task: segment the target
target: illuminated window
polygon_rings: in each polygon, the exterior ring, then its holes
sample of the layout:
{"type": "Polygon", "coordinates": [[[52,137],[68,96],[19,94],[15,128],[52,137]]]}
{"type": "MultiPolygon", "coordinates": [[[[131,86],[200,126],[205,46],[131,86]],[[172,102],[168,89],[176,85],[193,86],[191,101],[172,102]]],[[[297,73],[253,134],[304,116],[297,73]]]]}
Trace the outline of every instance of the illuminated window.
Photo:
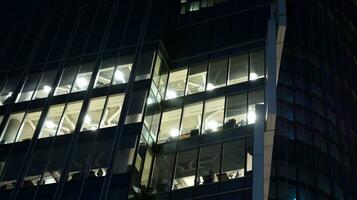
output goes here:
{"type": "Polygon", "coordinates": [[[204,112],[203,127],[203,133],[209,133],[217,131],[222,130],[223,126],[223,119],[224,111],[225,99],[226,98],[223,97],[214,99],[205,102],[204,112]]]}
{"type": "Polygon", "coordinates": [[[51,137],[55,136],[63,113],[65,106],[64,104],[60,104],[62,105],[58,105],[52,106],[50,107],[48,113],[44,122],[42,126],[41,132],[39,136],[39,138],[51,137]]]}
{"type": "Polygon", "coordinates": [[[84,118],[82,126],[81,131],[91,130],[95,130],[99,128],[99,124],[103,110],[106,98],[104,97],[101,97],[97,98],[91,99],[89,104],[87,112],[84,118]]]}
{"type": "Polygon", "coordinates": [[[19,113],[12,113],[9,118],[2,134],[1,142],[0,142],[1,144],[5,144],[14,142],[15,139],[18,131],[19,130],[24,117],[25,116],[25,112],[21,112],[19,113]]]}
{"type": "Polygon", "coordinates": [[[77,101],[79,102],[75,102],[67,103],[67,104],[66,108],[60,123],[59,126],[58,130],[57,135],[62,135],[66,134],[73,133],[74,130],[78,120],[79,115],[82,105],[83,101],[77,101]]]}
{"type": "Polygon", "coordinates": [[[49,93],[51,92],[53,88],[52,89],[53,82],[57,73],[57,70],[54,70],[50,71],[44,72],[38,85],[33,99],[45,98],[48,97],[49,93]]]}
{"type": "Polygon", "coordinates": [[[118,125],[119,118],[120,116],[125,95],[123,94],[115,94],[117,95],[112,95],[108,97],[107,103],[104,111],[103,118],[102,117],[100,128],[103,128],[110,127],[118,125]]]}
{"type": "Polygon", "coordinates": [[[127,83],[129,80],[129,78],[132,66],[132,63],[127,63],[129,64],[119,64],[116,68],[114,73],[113,84],[114,85],[123,83],[127,83]]]}
{"type": "Polygon", "coordinates": [[[63,70],[61,78],[59,83],[57,87],[56,88],[54,95],[61,95],[70,93],[71,89],[75,79],[78,68],[77,66],[71,66],[73,67],[68,67],[63,70]]]}
{"type": "Polygon", "coordinates": [[[183,70],[172,72],[170,73],[168,85],[165,99],[171,99],[182,96],[184,95],[186,82],[187,70],[188,69],[183,69],[183,70]]]}
{"type": "Polygon", "coordinates": [[[212,145],[204,147],[203,146],[200,150],[199,162],[197,176],[200,185],[201,184],[209,184],[214,182],[218,182],[219,179],[221,150],[221,145],[219,144],[215,144],[217,145],[212,145]]]}
{"type": "Polygon", "coordinates": [[[192,94],[204,91],[206,86],[206,82],[207,68],[206,64],[196,64],[198,65],[194,65],[189,68],[188,80],[187,84],[186,95],[192,94]]]}
{"type": "Polygon", "coordinates": [[[264,77],[264,50],[258,50],[260,51],[251,52],[250,57],[250,69],[249,80],[253,81],[259,78],[264,77]]]}
{"type": "Polygon", "coordinates": [[[220,60],[210,62],[208,72],[208,79],[207,83],[206,90],[212,90],[216,88],[222,87],[226,85],[227,77],[227,72],[228,62],[228,58],[220,60]]]}
{"type": "Polygon", "coordinates": [[[8,104],[10,102],[11,98],[12,97],[17,85],[19,80],[16,78],[11,78],[13,79],[8,79],[4,84],[0,92],[0,106],[8,104]]]}
{"type": "Polygon", "coordinates": [[[97,88],[100,87],[109,86],[111,83],[113,75],[114,69],[115,69],[116,59],[109,59],[103,61],[100,69],[99,70],[96,80],[95,86],[93,87],[97,88]]]}
{"type": "Polygon", "coordinates": [[[34,73],[36,74],[31,74],[27,77],[25,82],[20,93],[18,94],[16,102],[20,102],[27,101],[31,100],[32,97],[36,87],[39,79],[40,79],[41,74],[39,73],[34,73]]]}
{"type": "Polygon", "coordinates": [[[87,89],[89,85],[92,74],[93,68],[94,68],[94,64],[92,63],[86,63],[81,65],[79,72],[76,77],[72,90],[72,92],[77,92],[87,90],[87,89]]]}
{"type": "Polygon", "coordinates": [[[229,76],[228,85],[230,85],[239,83],[243,82],[248,81],[248,64],[249,56],[248,54],[244,54],[242,55],[234,56],[230,58],[229,71],[229,76]]]}
{"type": "Polygon", "coordinates": [[[248,94],[244,93],[243,94],[239,94],[230,96],[227,97],[226,111],[225,124],[225,128],[232,128],[241,126],[246,125],[247,105],[247,95],[248,94]]]}
{"type": "Polygon", "coordinates": [[[177,110],[167,111],[162,114],[161,124],[160,128],[159,135],[158,143],[166,142],[168,141],[175,140],[179,135],[179,129],[181,114],[181,109],[175,109],[177,110]]]}
{"type": "Polygon", "coordinates": [[[172,188],[173,190],[178,189],[194,186],[195,182],[195,178],[197,161],[197,149],[192,149],[194,150],[190,150],[179,152],[178,152],[177,156],[177,160],[176,162],[174,179],[172,188]]]}
{"type": "Polygon", "coordinates": [[[245,140],[239,140],[237,141],[229,142],[223,144],[223,151],[222,166],[221,181],[225,181],[231,179],[239,178],[245,176],[244,172],[245,164],[245,140]]]}
{"type": "Polygon", "coordinates": [[[183,110],[183,114],[180,137],[181,139],[199,135],[201,127],[202,116],[203,104],[202,102],[199,103],[191,105],[186,105],[183,110]]]}
{"type": "Polygon", "coordinates": [[[39,119],[41,115],[41,111],[31,111],[27,113],[22,123],[21,127],[17,136],[16,137],[16,142],[19,142],[27,140],[31,140],[36,129],[39,119]]]}
{"type": "Polygon", "coordinates": [[[256,117],[257,117],[255,111],[255,105],[258,104],[263,104],[264,102],[264,91],[262,90],[257,90],[259,91],[254,91],[249,93],[249,97],[248,100],[249,104],[247,117],[248,123],[249,124],[255,123],[256,117]]]}
{"type": "Polygon", "coordinates": [[[150,192],[153,193],[162,192],[166,192],[170,190],[171,186],[173,169],[174,165],[175,155],[176,154],[170,153],[169,154],[157,155],[154,162],[153,167],[150,186],[150,192]]]}

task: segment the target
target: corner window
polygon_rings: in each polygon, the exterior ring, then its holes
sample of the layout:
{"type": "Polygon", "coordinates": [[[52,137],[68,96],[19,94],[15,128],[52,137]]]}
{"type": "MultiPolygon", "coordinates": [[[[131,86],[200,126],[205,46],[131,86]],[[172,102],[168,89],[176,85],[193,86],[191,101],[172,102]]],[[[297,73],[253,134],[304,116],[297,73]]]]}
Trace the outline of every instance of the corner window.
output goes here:
{"type": "Polygon", "coordinates": [[[204,114],[203,125],[203,133],[208,133],[215,132],[223,129],[223,119],[224,111],[225,99],[226,98],[222,97],[220,98],[213,99],[205,102],[204,114]]]}
{"type": "Polygon", "coordinates": [[[206,86],[206,82],[207,68],[206,64],[198,64],[191,66],[189,69],[188,80],[187,84],[186,95],[193,94],[204,91],[206,86]]]}
{"type": "Polygon", "coordinates": [[[93,130],[97,130],[99,127],[99,123],[102,115],[103,109],[105,102],[106,98],[104,97],[101,97],[97,98],[91,99],[89,104],[88,109],[84,118],[82,126],[81,131],[93,130]]]}
{"type": "Polygon", "coordinates": [[[212,90],[216,88],[222,87],[226,85],[227,77],[228,58],[220,60],[210,62],[208,72],[208,78],[206,90],[212,90]]]}
{"type": "Polygon", "coordinates": [[[240,55],[234,56],[230,58],[229,71],[229,76],[228,85],[237,84],[243,82],[248,81],[248,66],[249,54],[242,54],[244,55],[240,55]]]}
{"type": "Polygon", "coordinates": [[[187,69],[184,69],[179,71],[173,72],[170,73],[168,85],[165,99],[172,99],[174,98],[183,96],[185,92],[186,79],[187,73],[187,69]]]}
{"type": "Polygon", "coordinates": [[[259,78],[264,77],[264,50],[258,50],[260,51],[251,52],[250,57],[250,69],[249,80],[252,81],[253,81],[259,78]]]}

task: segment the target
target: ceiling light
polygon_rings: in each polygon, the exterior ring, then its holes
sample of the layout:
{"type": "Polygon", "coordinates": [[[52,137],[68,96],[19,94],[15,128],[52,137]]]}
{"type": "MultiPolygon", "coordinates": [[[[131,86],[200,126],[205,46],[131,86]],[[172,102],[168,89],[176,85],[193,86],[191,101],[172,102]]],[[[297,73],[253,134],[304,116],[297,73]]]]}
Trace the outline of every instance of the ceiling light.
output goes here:
{"type": "Polygon", "coordinates": [[[210,120],[207,125],[208,128],[214,130],[212,131],[216,131],[218,127],[218,123],[214,120],[210,120]]]}
{"type": "Polygon", "coordinates": [[[49,93],[52,89],[50,86],[46,85],[43,87],[44,92],[49,93]]]}
{"type": "Polygon", "coordinates": [[[248,122],[249,124],[254,123],[255,123],[256,117],[255,111],[249,111],[248,114],[248,122]]]}
{"type": "Polygon", "coordinates": [[[173,137],[177,137],[179,135],[179,131],[177,129],[173,129],[170,131],[170,135],[173,137]]]}
{"type": "Polygon", "coordinates": [[[83,89],[87,87],[88,83],[87,79],[86,79],[82,77],[78,77],[76,82],[77,86],[83,89]]]}
{"type": "Polygon", "coordinates": [[[168,99],[176,98],[177,96],[176,92],[171,90],[167,90],[167,94],[166,95],[168,99]]]}
{"type": "Polygon", "coordinates": [[[259,76],[255,73],[250,73],[250,80],[254,80],[253,81],[257,79],[258,77],[259,76]]]}
{"type": "Polygon", "coordinates": [[[148,104],[153,104],[154,102],[153,98],[149,97],[147,103],[148,104]]]}
{"type": "Polygon", "coordinates": [[[54,122],[50,121],[45,121],[45,124],[46,128],[52,129],[56,127],[56,124],[54,122]]]}
{"type": "Polygon", "coordinates": [[[116,69],[114,76],[115,80],[123,82],[125,82],[123,73],[121,71],[117,70],[116,69]]]}
{"type": "Polygon", "coordinates": [[[212,83],[208,83],[207,86],[207,90],[213,90],[214,89],[214,85],[212,83]]]}
{"type": "Polygon", "coordinates": [[[91,117],[87,115],[86,115],[84,119],[84,122],[89,124],[90,122],[91,124],[91,117]]]}

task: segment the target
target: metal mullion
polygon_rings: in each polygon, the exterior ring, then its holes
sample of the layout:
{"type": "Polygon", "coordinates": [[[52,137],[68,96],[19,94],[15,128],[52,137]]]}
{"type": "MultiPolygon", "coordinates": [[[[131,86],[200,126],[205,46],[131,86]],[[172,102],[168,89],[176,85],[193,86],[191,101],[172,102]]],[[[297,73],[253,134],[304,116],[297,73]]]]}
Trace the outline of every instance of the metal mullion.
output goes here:
{"type": "Polygon", "coordinates": [[[205,96],[202,102],[203,104],[202,112],[201,117],[200,134],[198,135],[203,135],[203,129],[206,124],[204,122],[205,119],[204,119],[206,107],[207,100],[206,89],[208,82],[208,69],[209,63],[207,60],[206,65],[206,78],[204,94],[206,94],[203,96],[205,96]]]}

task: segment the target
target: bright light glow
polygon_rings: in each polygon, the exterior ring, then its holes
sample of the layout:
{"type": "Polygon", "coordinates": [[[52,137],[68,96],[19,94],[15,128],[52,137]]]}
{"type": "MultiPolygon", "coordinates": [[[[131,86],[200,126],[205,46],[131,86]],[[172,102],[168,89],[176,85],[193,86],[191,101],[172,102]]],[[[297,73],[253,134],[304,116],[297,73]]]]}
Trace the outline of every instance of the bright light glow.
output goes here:
{"type": "Polygon", "coordinates": [[[170,131],[170,135],[173,137],[177,137],[179,135],[179,131],[177,129],[173,129],[170,131]]]}
{"type": "Polygon", "coordinates": [[[214,120],[210,120],[207,124],[207,126],[208,128],[214,130],[212,131],[216,131],[218,127],[218,123],[214,120]]]}
{"type": "Polygon", "coordinates": [[[49,93],[52,89],[50,86],[46,85],[43,87],[44,92],[49,93]]]}
{"type": "Polygon", "coordinates": [[[89,124],[90,122],[91,124],[91,117],[87,115],[86,115],[84,119],[84,122],[89,124]]]}
{"type": "Polygon", "coordinates": [[[154,102],[154,100],[153,99],[149,97],[147,103],[148,104],[153,104],[154,102]]]}
{"type": "Polygon", "coordinates": [[[167,95],[166,95],[168,99],[176,98],[177,96],[176,92],[171,90],[167,90],[167,95]]]}
{"type": "Polygon", "coordinates": [[[121,71],[117,70],[116,69],[114,76],[115,80],[122,82],[125,82],[123,73],[121,71]]]}
{"type": "Polygon", "coordinates": [[[248,122],[249,124],[254,123],[255,123],[256,117],[255,111],[249,111],[248,114],[248,122]]]}
{"type": "Polygon", "coordinates": [[[45,121],[45,124],[46,128],[53,129],[57,126],[56,125],[54,122],[50,121],[45,121]]]}
{"type": "Polygon", "coordinates": [[[214,89],[214,85],[212,83],[208,83],[207,86],[207,90],[213,90],[214,89]]]}
{"type": "Polygon", "coordinates": [[[253,81],[257,79],[258,77],[259,76],[255,73],[250,73],[250,80],[254,80],[253,81]]]}
{"type": "Polygon", "coordinates": [[[78,77],[76,82],[77,86],[83,89],[87,87],[88,83],[87,79],[86,79],[82,77],[78,77]]]}
{"type": "Polygon", "coordinates": [[[10,98],[12,96],[13,92],[9,92],[6,96],[5,99],[10,98]]]}

